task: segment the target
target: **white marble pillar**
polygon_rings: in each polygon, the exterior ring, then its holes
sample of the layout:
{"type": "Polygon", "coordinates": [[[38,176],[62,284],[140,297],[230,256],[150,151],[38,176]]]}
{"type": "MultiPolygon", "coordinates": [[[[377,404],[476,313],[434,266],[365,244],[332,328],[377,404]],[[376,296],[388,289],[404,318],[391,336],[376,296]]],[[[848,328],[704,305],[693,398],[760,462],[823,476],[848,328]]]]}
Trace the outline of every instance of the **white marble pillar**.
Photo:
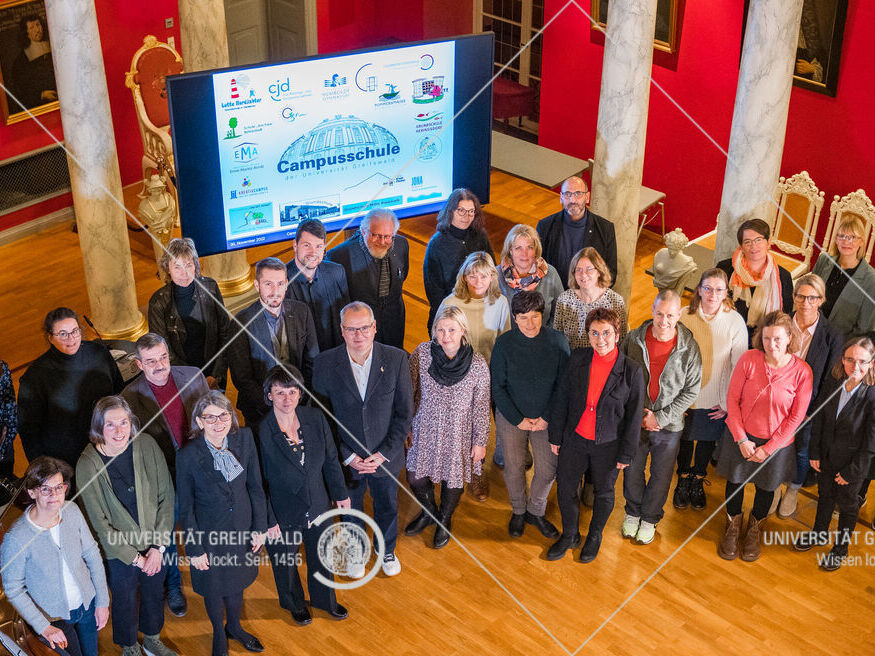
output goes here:
{"type": "Polygon", "coordinates": [[[73,199],[90,308],[90,318],[104,339],[135,339],[146,331],[146,320],[138,310],[132,262],[123,203],[123,195],[95,9],[94,0],[46,0],[46,11],[65,142],[67,149],[73,199]]]}
{"type": "Polygon", "coordinates": [[[650,85],[657,0],[612,0],[608,14],[592,179],[592,211],[615,223],[619,275],[613,288],[629,302],[637,238],[639,194],[642,179],[650,85]]]}
{"type": "MultiPolygon", "coordinates": [[[[178,0],[183,63],[185,72],[191,72],[225,67],[229,66],[229,60],[224,5],[223,0],[178,0]]],[[[239,304],[239,299],[228,299],[249,292],[253,287],[253,275],[247,260],[245,249],[203,258],[202,265],[205,274],[216,279],[227,305],[234,307],[239,304]]]]}
{"type": "Polygon", "coordinates": [[[761,218],[771,222],[776,213],[771,198],[778,180],[784,142],[803,0],[751,0],[745,31],[720,209],[717,220],[715,262],[730,256],[737,246],[736,232],[739,223],[749,218],[761,218]]]}

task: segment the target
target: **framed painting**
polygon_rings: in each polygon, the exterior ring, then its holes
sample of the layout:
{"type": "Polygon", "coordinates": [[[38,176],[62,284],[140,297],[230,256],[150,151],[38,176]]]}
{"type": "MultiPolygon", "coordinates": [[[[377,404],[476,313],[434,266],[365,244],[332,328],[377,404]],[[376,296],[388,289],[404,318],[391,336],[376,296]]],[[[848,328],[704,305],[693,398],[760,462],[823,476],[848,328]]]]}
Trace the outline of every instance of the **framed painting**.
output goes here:
{"type": "Polygon", "coordinates": [[[9,124],[25,120],[32,114],[43,114],[58,109],[58,97],[46,19],[45,0],[0,0],[0,101],[0,112],[4,121],[9,124]]]}
{"type": "MultiPolygon", "coordinates": [[[[679,0],[657,0],[657,12],[654,39],[654,49],[674,54],[677,50],[678,34],[678,6],[679,0]]],[[[609,0],[591,0],[591,14],[593,22],[605,29],[609,8],[609,0]]]]}
{"type": "MultiPolygon", "coordinates": [[[[794,67],[793,85],[834,97],[836,96],[841,51],[848,4],[848,0],[803,0],[803,6],[794,67]]],[[[745,0],[744,11],[744,28],[746,28],[750,0],[745,0]]]]}

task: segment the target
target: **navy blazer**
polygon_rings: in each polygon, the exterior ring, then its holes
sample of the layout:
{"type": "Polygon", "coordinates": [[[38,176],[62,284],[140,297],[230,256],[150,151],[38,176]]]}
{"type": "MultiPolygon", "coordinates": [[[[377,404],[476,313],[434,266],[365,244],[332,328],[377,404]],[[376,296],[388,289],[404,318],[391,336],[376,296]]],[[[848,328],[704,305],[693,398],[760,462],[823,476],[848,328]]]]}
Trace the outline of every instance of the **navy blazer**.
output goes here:
{"type": "MultiPolygon", "coordinates": [[[[611,273],[613,286],[617,279],[617,260],[615,228],[612,222],[592,212],[587,208],[584,216],[587,222],[583,247],[593,247],[602,257],[611,273]]],[[[569,270],[562,270],[563,265],[560,261],[561,243],[565,210],[563,210],[540,220],[537,225],[536,230],[541,240],[544,259],[556,268],[562,281],[563,287],[567,289],[569,270]]]]}
{"type": "MultiPolygon", "coordinates": [[[[352,372],[346,345],[318,354],[314,367],[313,390],[330,404],[332,412],[340,424],[337,431],[341,461],[345,461],[354,453],[365,459],[377,451],[390,461],[384,466],[397,476],[404,463],[404,442],[411,428],[413,413],[413,392],[407,353],[397,348],[374,342],[372,362],[364,401],[360,395],[352,372]]],[[[375,475],[384,476],[385,472],[378,468],[375,475]]],[[[353,469],[351,473],[355,479],[360,475],[353,469]]]]}
{"type": "Polygon", "coordinates": [[[859,485],[869,472],[870,463],[875,452],[875,387],[862,384],[836,417],[840,395],[839,388],[845,381],[837,381],[831,376],[825,381],[814,407],[825,405],[812,419],[812,435],[809,447],[809,459],[821,461],[821,470],[829,474],[838,473],[852,485],[859,485]]]}
{"type": "MultiPolygon", "coordinates": [[[[620,350],[596,406],[596,427],[595,444],[602,444],[618,440],[617,463],[630,464],[637,448],[643,411],[645,388],[641,365],[629,358],[620,350]]],[[[584,412],[589,384],[589,374],[594,352],[592,346],[572,351],[564,372],[562,381],[557,388],[552,405],[551,418],[548,425],[549,443],[562,445],[565,440],[584,439],[576,433],[576,428],[584,412]]]]}
{"type": "Polygon", "coordinates": [[[286,297],[305,303],[310,309],[314,320],[318,344],[320,352],[343,344],[340,323],[340,310],[350,302],[346,276],[343,267],[333,262],[323,260],[318,266],[312,280],[308,280],[299,270],[293,258],[286,266],[289,282],[286,297]]]}
{"type": "MultiPolygon", "coordinates": [[[[263,395],[263,384],[268,371],[279,363],[274,352],[270,329],[261,301],[257,299],[253,304],[238,313],[237,318],[255,338],[251,340],[247,331],[241,331],[232,342],[229,349],[232,380],[238,391],[237,407],[243,413],[247,423],[254,427],[268,411],[263,395]]],[[[290,363],[300,370],[304,378],[304,384],[309,387],[312,378],[313,362],[319,350],[313,318],[307,305],[287,297],[283,302],[283,315],[289,347],[290,363]]],[[[234,328],[239,330],[240,326],[235,323],[234,328]]]]}
{"type": "Polygon", "coordinates": [[[266,494],[268,501],[268,522],[271,526],[277,522],[284,526],[304,527],[322,513],[330,509],[332,500],[339,501],[347,498],[348,494],[332,433],[323,413],[318,408],[298,406],[296,412],[304,445],[304,452],[295,452],[289,445],[277,422],[275,412],[269,412],[260,423],[258,429],[258,439],[266,494]],[[305,453],[304,464],[301,464],[301,453],[305,453]]]}
{"type": "MultiPolygon", "coordinates": [[[[128,403],[133,413],[139,421],[141,430],[152,436],[164,454],[171,476],[175,478],[175,465],[176,453],[179,448],[171,433],[170,429],[145,375],[139,375],[121,391],[121,395],[128,403]]],[[[190,425],[193,409],[198,399],[210,391],[204,376],[198,368],[186,366],[171,366],[171,375],[179,392],[179,397],[183,405],[186,427],[190,425]]]]}
{"type": "Polygon", "coordinates": [[[350,300],[364,302],[371,307],[375,315],[377,327],[376,340],[381,343],[403,349],[405,327],[405,307],[402,294],[402,286],[409,273],[409,244],[405,237],[396,234],[388,254],[390,270],[390,286],[388,296],[380,301],[379,294],[379,263],[364,249],[360,229],[353,236],[326,253],[326,259],[339,264],[344,268],[349,288],[350,300]]]}

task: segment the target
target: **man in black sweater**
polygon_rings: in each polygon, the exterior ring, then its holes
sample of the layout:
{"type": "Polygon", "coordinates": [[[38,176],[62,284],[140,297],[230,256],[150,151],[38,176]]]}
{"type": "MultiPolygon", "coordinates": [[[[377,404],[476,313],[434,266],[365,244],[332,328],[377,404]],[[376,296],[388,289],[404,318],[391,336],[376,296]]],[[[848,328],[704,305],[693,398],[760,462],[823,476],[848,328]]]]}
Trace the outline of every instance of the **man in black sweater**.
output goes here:
{"type": "Polygon", "coordinates": [[[109,351],[101,344],[83,340],[77,314],[69,308],[61,307],[48,312],[43,327],[51,347],[31,365],[21,378],[18,397],[19,431],[26,456],[30,462],[40,456],[50,456],[63,460],[74,468],[82,451],[88,443],[91,419],[95,403],[102,397],[120,393],[124,385],[121,374],[109,351]]]}
{"type": "Polygon", "coordinates": [[[562,183],[560,199],[564,210],[538,221],[536,229],[541,240],[544,259],[556,269],[566,290],[568,285],[570,263],[574,255],[584,247],[590,246],[596,249],[605,261],[610,271],[613,285],[617,276],[617,261],[615,231],[612,222],[589,211],[587,207],[590,200],[590,193],[585,182],[580,177],[572,176],[562,183]]]}

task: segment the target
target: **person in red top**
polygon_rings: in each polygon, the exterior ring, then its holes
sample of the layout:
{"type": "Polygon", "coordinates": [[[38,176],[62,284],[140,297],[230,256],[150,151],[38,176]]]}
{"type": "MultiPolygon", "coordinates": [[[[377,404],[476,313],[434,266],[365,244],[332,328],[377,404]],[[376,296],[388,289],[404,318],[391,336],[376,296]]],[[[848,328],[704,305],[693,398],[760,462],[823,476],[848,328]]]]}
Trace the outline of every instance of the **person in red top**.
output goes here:
{"type": "MultiPolygon", "coordinates": [[[[176,453],[187,441],[191,428],[191,414],[197,400],[209,391],[207,380],[201,371],[195,367],[185,366],[171,366],[168,345],[163,337],[155,333],[147,333],[137,340],[137,365],[143,373],[125,387],[121,395],[127,402],[145,432],[152,436],[165,456],[171,477],[175,480],[175,463],[176,453]]],[[[168,607],[175,616],[184,616],[187,610],[187,603],[181,589],[181,578],[175,556],[176,545],[172,543],[167,552],[168,572],[166,581],[168,607]]]]}
{"type": "Polygon", "coordinates": [[[577,490],[580,479],[587,468],[594,487],[594,505],[586,540],[579,554],[579,562],[588,563],[595,559],[600,548],[602,532],[614,505],[614,487],[618,473],[631,463],[636,448],[645,392],[645,387],[641,367],[617,349],[617,341],[620,330],[620,319],[616,311],[606,308],[595,308],[587,316],[584,324],[592,346],[573,351],[554,396],[547,429],[552,452],[558,455],[557,470],[557,497],[562,518],[562,535],[548,550],[546,556],[547,560],[558,560],[570,549],[581,544],[577,490]]]}
{"type": "Polygon", "coordinates": [[[632,539],[638,544],[649,544],[655,537],[657,523],[662,519],[672,480],[674,466],[680,447],[684,414],[695,401],[700,391],[702,375],[702,360],[699,347],[691,331],[679,322],[681,310],[680,297],[671,289],[659,291],[652,305],[652,318],[628,334],[620,348],[628,357],[642,365],[647,389],[637,450],[630,466],[623,474],[623,487],[626,515],[621,531],[623,537],[632,539]],[[649,459],[649,480],[645,475],[649,459]]]}
{"type": "Polygon", "coordinates": [[[737,363],[730,380],[727,401],[727,430],[733,441],[724,438],[716,471],[727,479],[726,494],[727,526],[718,547],[718,556],[731,561],[738,556],[742,521],[743,485],[749,481],[754,482],[756,494],[740,549],[743,561],[754,561],[760,556],[762,528],[774,496],[775,489],[794,478],[796,470],[796,456],[793,444],[796,431],[804,419],[811,398],[812,372],[807,362],[792,354],[798,350],[800,336],[790,316],[780,311],[768,313],[754,336],[755,349],[746,352],[737,363]]]}

